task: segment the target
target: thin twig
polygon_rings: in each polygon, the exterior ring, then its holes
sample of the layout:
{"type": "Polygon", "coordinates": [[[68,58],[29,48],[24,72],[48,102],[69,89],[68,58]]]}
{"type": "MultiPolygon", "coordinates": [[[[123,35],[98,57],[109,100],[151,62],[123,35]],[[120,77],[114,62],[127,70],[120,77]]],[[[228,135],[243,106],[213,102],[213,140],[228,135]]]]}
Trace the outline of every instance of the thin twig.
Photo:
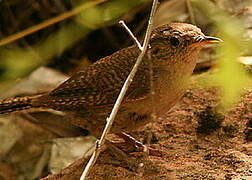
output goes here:
{"type": "Polygon", "coordinates": [[[141,44],[131,31],[127,26],[123,20],[120,20],[119,23],[121,26],[125,28],[128,33],[134,41],[138,47],[142,52],[143,48],[141,44]]]}
{"type": "Polygon", "coordinates": [[[84,170],[84,171],[81,176],[80,180],[85,180],[88,175],[88,174],[95,163],[100,153],[100,149],[103,144],[105,143],[106,137],[109,132],[111,128],[115,118],[118,112],[123,99],[125,95],[127,90],[132,82],[135,75],[137,71],[138,67],[142,61],[144,56],[146,53],[148,46],[151,34],[153,27],[153,18],[157,8],[158,2],[158,0],[153,0],[152,10],[151,11],[148,25],[145,37],[143,44],[143,48],[139,55],[135,64],[127,78],[122,88],[114,106],[110,115],[108,119],[107,117],[107,122],[101,137],[96,146],[96,148],[84,170]]]}
{"type": "MultiPolygon", "coordinates": [[[[150,50],[147,54],[148,59],[149,63],[149,67],[150,83],[150,88],[151,100],[153,111],[151,114],[151,118],[154,122],[154,119],[156,119],[156,108],[155,108],[156,106],[154,104],[155,100],[154,102],[155,90],[153,84],[154,79],[153,78],[153,62],[151,60],[151,53],[150,50]]],[[[147,144],[150,144],[151,139],[152,135],[152,133],[150,130],[147,135],[148,135],[147,140],[147,144]]],[[[153,123],[151,123],[150,125],[152,128],[153,124],[153,123]]]]}
{"type": "Polygon", "coordinates": [[[192,24],[196,24],[196,22],[193,10],[191,3],[191,1],[190,0],[186,0],[186,3],[190,18],[192,24]]]}

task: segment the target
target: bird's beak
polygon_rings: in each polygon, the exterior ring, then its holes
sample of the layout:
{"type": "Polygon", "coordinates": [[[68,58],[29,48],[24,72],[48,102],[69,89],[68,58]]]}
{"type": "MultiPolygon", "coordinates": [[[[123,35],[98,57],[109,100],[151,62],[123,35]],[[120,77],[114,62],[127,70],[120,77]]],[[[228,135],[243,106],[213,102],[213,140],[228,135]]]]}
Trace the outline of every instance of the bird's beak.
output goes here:
{"type": "Polygon", "coordinates": [[[207,44],[213,44],[222,42],[224,41],[220,39],[220,38],[208,36],[204,36],[202,42],[202,43],[207,44]]]}
{"type": "Polygon", "coordinates": [[[196,42],[190,45],[193,46],[204,46],[210,44],[215,44],[223,42],[224,41],[220,39],[220,38],[208,36],[202,36],[198,37],[196,42]]]}

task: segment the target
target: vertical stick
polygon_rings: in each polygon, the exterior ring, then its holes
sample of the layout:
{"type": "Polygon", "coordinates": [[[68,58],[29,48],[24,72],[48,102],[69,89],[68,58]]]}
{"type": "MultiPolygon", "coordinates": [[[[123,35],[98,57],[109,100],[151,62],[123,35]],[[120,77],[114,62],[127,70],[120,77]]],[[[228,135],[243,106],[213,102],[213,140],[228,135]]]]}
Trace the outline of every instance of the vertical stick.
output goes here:
{"type": "Polygon", "coordinates": [[[195,18],[193,10],[191,3],[191,1],[190,0],[186,0],[186,3],[188,11],[190,18],[192,24],[196,24],[195,18]]]}
{"type": "Polygon", "coordinates": [[[153,18],[157,8],[158,2],[158,0],[153,0],[152,10],[151,11],[147,29],[143,45],[143,48],[140,53],[135,64],[127,78],[122,88],[114,106],[110,115],[107,119],[107,123],[100,139],[96,144],[96,148],[82,174],[80,178],[80,180],[85,180],[96,161],[101,151],[101,146],[105,143],[106,137],[109,132],[111,128],[115,118],[118,112],[123,99],[125,95],[127,90],[132,82],[135,75],[139,66],[142,61],[144,56],[146,53],[148,46],[151,34],[153,27],[153,18]]]}

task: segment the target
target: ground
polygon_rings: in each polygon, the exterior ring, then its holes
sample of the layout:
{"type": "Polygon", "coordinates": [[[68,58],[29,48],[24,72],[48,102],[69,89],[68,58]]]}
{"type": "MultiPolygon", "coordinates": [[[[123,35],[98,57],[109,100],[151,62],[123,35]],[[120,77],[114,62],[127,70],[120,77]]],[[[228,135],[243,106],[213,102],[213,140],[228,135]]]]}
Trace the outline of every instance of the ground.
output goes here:
{"type": "MultiPolygon", "coordinates": [[[[129,166],[125,161],[121,161],[108,150],[103,152],[100,156],[98,161],[91,171],[90,179],[106,179],[110,180],[115,179],[127,179],[132,180],[136,179],[151,180],[167,179],[206,180],[229,180],[233,179],[246,180],[252,179],[252,146],[251,139],[252,91],[247,90],[245,94],[236,106],[224,113],[218,112],[219,100],[218,89],[213,87],[209,88],[196,87],[193,85],[185,94],[179,103],[171,110],[144,128],[132,134],[132,135],[143,142],[150,142],[149,146],[163,151],[162,156],[153,156],[137,152],[132,152],[128,154],[128,160],[133,163],[135,167],[129,166]]],[[[55,176],[47,179],[67,179],[70,177],[77,180],[82,169],[77,164],[70,176],[68,171],[72,171],[70,168],[62,171],[66,175],[55,176]]]]}

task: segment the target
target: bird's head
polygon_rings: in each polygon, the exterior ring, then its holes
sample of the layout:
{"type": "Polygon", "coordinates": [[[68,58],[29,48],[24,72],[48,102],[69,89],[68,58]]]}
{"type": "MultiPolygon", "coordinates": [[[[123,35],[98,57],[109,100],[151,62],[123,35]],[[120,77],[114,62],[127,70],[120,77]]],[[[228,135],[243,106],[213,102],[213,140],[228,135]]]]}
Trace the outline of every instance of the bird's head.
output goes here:
{"type": "Polygon", "coordinates": [[[153,31],[150,42],[151,52],[152,58],[153,56],[157,64],[171,64],[175,62],[181,62],[181,63],[185,62],[196,61],[199,52],[201,48],[208,44],[218,43],[222,41],[221,39],[204,35],[199,28],[193,25],[184,23],[173,23],[167,24],[156,28],[153,31]]]}

